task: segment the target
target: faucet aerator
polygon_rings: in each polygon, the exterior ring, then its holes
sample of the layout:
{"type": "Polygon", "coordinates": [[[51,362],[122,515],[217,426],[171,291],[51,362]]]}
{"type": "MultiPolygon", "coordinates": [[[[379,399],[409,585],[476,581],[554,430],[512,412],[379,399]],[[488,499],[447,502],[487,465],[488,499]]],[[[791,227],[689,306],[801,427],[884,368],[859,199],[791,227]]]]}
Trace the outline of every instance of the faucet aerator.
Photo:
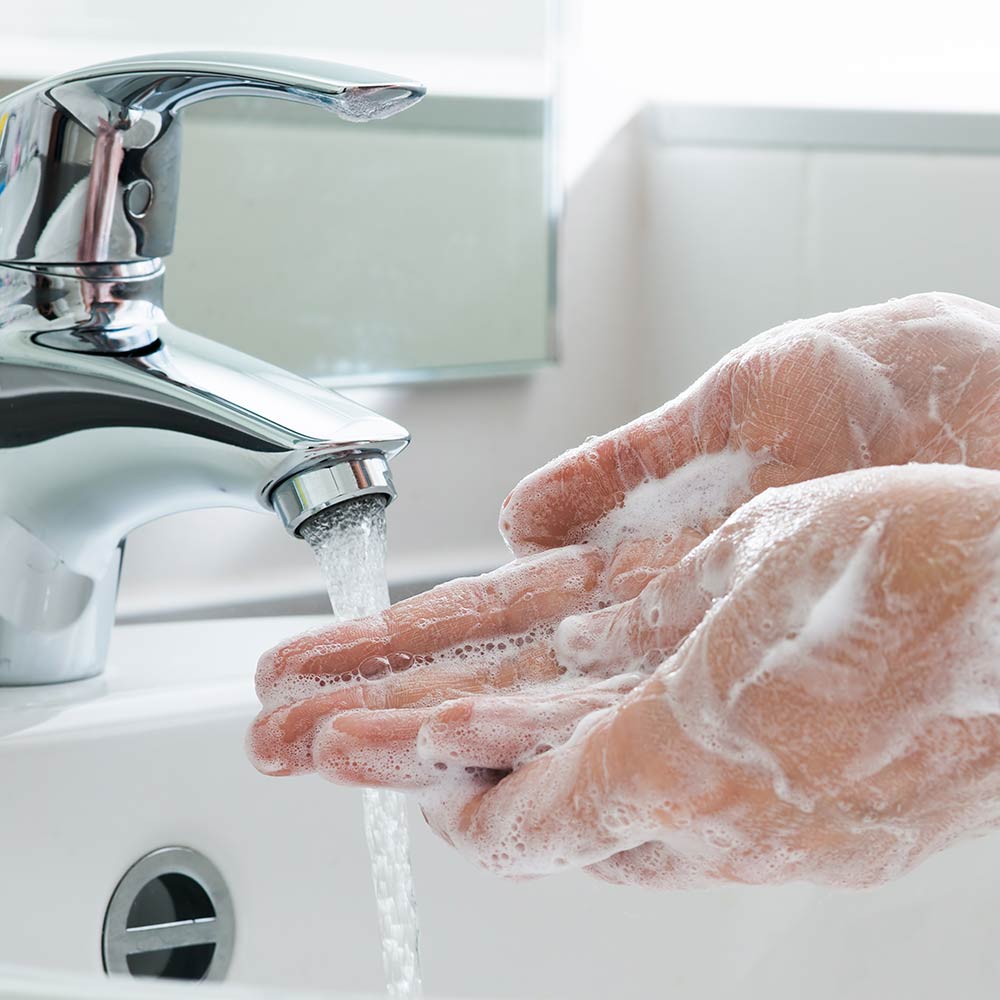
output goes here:
{"type": "Polygon", "coordinates": [[[301,538],[301,528],[312,517],[335,505],[367,495],[384,495],[388,505],[396,496],[388,462],[382,453],[359,455],[341,458],[323,466],[311,468],[288,477],[276,486],[270,496],[273,508],[290,534],[301,538]]]}

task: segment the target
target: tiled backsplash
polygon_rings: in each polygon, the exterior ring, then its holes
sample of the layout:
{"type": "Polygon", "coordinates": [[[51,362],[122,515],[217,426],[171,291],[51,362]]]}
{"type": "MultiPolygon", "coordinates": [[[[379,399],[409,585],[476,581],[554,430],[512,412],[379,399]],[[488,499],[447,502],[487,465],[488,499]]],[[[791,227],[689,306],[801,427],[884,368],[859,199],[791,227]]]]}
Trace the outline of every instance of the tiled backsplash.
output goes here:
{"type": "Polygon", "coordinates": [[[664,399],[681,390],[717,358],[752,335],[784,321],[929,290],[953,291],[1000,304],[1000,116],[817,111],[648,109],[644,124],[643,160],[645,328],[643,342],[655,360],[649,368],[664,399]]]}

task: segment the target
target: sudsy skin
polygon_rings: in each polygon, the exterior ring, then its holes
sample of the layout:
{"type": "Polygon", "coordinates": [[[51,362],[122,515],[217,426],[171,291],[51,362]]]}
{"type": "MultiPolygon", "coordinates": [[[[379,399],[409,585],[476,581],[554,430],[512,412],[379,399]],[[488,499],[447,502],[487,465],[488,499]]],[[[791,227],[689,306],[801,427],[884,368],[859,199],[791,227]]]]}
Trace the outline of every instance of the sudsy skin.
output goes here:
{"type": "Polygon", "coordinates": [[[615,881],[674,887],[723,881],[774,883],[794,879],[861,887],[890,879],[962,834],[989,828],[1000,818],[1000,472],[1000,433],[1000,310],[953,295],[922,295],[779,327],[730,354],[674,403],[559,458],[523,481],[505,502],[500,525],[517,559],[492,574],[439,587],[377,616],[293,639],[262,657],[257,677],[264,710],[250,734],[251,756],[265,774],[319,772],[334,781],[416,788],[431,826],[480,864],[504,874],[527,877],[576,866],[615,881]]]}

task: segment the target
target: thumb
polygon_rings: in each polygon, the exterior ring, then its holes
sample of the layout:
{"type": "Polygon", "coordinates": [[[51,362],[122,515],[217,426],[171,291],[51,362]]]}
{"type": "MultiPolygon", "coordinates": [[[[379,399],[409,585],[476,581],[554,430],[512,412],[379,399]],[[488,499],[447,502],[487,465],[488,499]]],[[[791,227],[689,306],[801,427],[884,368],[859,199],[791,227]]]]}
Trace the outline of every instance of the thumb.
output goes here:
{"type": "Polygon", "coordinates": [[[622,503],[626,494],[649,479],[661,479],[703,453],[725,449],[728,440],[730,424],[729,367],[721,362],[681,395],[663,407],[605,435],[571,450],[523,479],[505,500],[500,518],[500,530],[511,550],[519,556],[586,540],[587,529],[622,503]]]}
{"type": "Polygon", "coordinates": [[[661,572],[633,599],[586,614],[569,616],[560,623],[553,636],[553,648],[559,665],[568,671],[608,677],[631,672],[652,672],[666,660],[702,619],[711,605],[712,597],[700,584],[702,557],[706,547],[699,547],[677,564],[661,572]]]}
{"type": "Polygon", "coordinates": [[[612,725],[615,709],[591,716],[591,724],[568,743],[526,765],[494,784],[474,784],[471,795],[456,797],[455,790],[439,785],[420,793],[420,802],[430,826],[477,864],[496,873],[512,877],[532,877],[592,864],[652,839],[652,812],[630,795],[629,763],[616,752],[612,725]]]}

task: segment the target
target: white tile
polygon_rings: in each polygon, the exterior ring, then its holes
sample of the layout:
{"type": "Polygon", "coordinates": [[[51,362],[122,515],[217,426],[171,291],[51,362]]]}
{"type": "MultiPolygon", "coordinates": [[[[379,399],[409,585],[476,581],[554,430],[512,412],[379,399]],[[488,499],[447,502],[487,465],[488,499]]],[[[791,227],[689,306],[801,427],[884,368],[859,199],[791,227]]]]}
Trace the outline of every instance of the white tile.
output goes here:
{"type": "Polygon", "coordinates": [[[954,291],[992,302],[1000,302],[1000,156],[895,153],[826,152],[808,157],[808,200],[805,254],[807,289],[806,312],[818,313],[928,290],[954,291]]]}
{"type": "Polygon", "coordinates": [[[650,406],[666,399],[685,387],[726,352],[757,333],[798,314],[800,307],[800,252],[804,155],[801,151],[672,147],[651,147],[646,162],[645,272],[647,333],[654,359],[650,406]]]}

